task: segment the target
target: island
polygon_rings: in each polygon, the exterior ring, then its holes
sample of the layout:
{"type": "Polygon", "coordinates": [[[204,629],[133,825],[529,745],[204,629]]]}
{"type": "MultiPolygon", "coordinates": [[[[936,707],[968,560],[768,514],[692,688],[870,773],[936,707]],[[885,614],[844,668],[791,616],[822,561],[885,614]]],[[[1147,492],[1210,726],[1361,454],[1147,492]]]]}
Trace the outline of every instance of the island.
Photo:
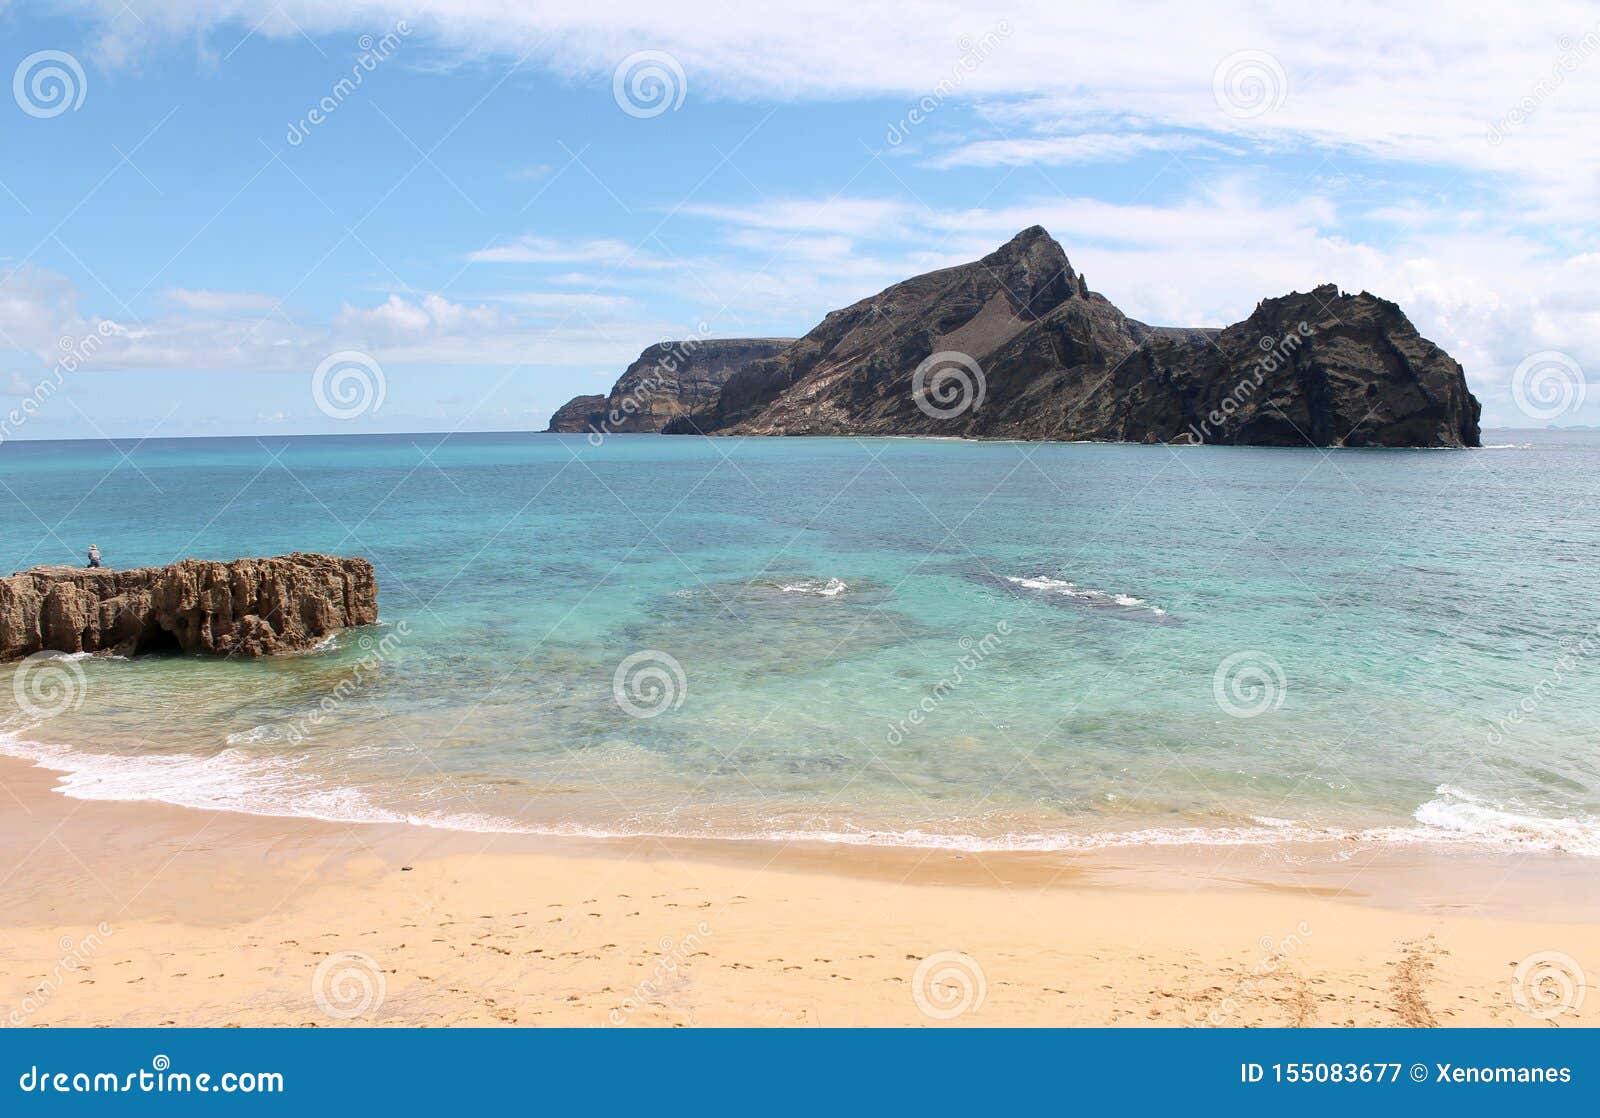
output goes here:
{"type": "Polygon", "coordinates": [[[1461,365],[1418,332],[1397,304],[1364,291],[1353,295],[1330,284],[1261,301],[1246,319],[1225,328],[1151,326],[1129,317],[1089,285],[1047,230],[1033,225],[981,260],[916,276],[824,317],[808,334],[788,344],[774,339],[691,340],[647,348],[606,398],[581,397],[562,408],[550,430],[719,435],[925,435],[1034,440],[1326,447],[1474,447],[1480,445],[1480,404],[1469,389],[1461,365]],[[693,391],[682,390],[673,358],[679,347],[724,354],[715,377],[694,380],[693,391]]]}

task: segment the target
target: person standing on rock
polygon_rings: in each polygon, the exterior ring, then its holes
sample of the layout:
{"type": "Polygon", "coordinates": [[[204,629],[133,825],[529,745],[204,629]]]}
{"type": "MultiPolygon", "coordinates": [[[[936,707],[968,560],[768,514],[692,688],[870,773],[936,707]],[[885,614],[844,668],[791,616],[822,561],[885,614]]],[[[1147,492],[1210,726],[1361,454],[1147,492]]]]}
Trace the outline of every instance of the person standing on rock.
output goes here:
{"type": "Polygon", "coordinates": [[[87,556],[88,560],[87,564],[88,568],[99,568],[102,566],[100,554],[96,545],[92,543],[89,546],[87,556]]]}

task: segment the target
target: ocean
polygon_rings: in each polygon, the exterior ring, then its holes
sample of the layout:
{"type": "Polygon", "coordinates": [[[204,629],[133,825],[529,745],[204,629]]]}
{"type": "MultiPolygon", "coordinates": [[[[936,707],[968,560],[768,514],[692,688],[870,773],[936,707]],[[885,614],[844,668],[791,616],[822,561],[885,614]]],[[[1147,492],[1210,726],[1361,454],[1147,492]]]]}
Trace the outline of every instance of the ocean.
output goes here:
{"type": "Polygon", "coordinates": [[[1343,451],[882,439],[760,439],[492,434],[4,443],[0,448],[0,570],[80,562],[91,541],[116,568],[315,550],[370,558],[379,577],[381,622],[304,654],[259,661],[73,656],[0,666],[0,750],[57,770],[65,795],[348,821],[396,821],[480,831],[790,840],[980,850],[1075,850],[1130,845],[1342,839],[1600,855],[1600,602],[1581,577],[1600,553],[1600,431],[1490,431],[1480,451],[1343,451]]]}

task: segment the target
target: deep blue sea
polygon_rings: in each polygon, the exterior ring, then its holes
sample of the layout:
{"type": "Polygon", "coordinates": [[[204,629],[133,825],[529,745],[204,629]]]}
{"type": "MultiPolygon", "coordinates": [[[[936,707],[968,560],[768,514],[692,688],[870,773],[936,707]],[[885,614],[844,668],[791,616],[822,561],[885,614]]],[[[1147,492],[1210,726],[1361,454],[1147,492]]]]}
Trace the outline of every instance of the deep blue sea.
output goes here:
{"type": "Polygon", "coordinates": [[[278,814],[556,833],[769,837],[978,849],[1077,849],[1122,844],[1348,838],[1361,843],[1442,842],[1600,855],[1600,602],[1592,580],[1600,550],[1600,433],[1507,431],[1481,451],[1338,451],[877,439],[752,439],[504,434],[24,443],[0,445],[0,571],[81,560],[90,542],[117,568],[307,550],[366,556],[378,570],[381,623],[308,654],[263,661],[84,657],[0,666],[0,748],[57,769],[66,794],[278,814]]]}

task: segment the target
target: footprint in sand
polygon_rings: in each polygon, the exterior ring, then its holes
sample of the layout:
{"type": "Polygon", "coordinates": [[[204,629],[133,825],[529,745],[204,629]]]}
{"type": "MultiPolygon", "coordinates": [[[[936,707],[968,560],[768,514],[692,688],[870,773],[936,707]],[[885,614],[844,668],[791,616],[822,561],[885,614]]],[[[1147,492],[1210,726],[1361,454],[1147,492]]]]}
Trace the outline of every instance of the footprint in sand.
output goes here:
{"type": "Polygon", "coordinates": [[[1401,958],[1394,966],[1390,984],[1391,1008],[1400,1018],[1402,1024],[1408,1027],[1436,1027],[1438,1022],[1425,997],[1424,987],[1435,966],[1436,959],[1443,954],[1431,935],[1421,939],[1401,944],[1401,958]]]}

